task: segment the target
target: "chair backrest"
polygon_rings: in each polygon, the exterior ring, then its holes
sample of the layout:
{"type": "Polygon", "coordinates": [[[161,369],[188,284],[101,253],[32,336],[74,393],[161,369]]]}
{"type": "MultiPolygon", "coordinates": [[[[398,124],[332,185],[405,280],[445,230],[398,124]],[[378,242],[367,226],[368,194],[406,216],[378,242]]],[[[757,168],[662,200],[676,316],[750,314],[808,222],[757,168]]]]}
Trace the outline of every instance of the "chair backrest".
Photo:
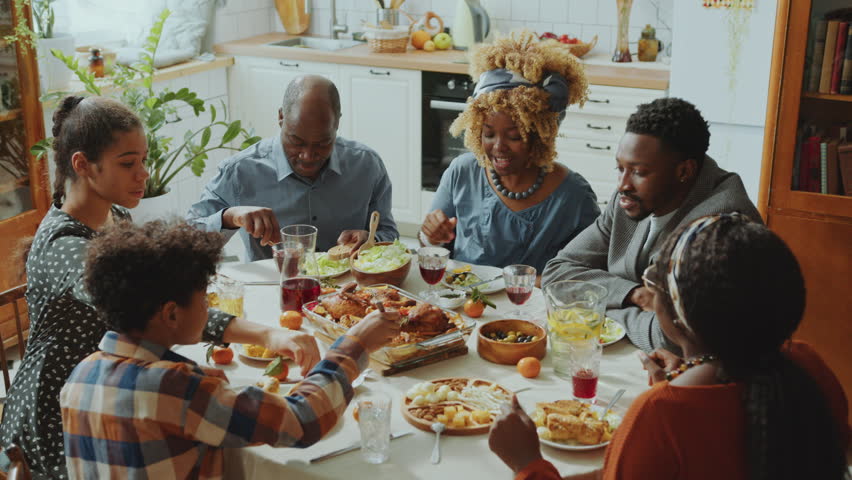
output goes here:
{"type": "MultiPolygon", "coordinates": [[[[24,329],[24,321],[19,303],[25,302],[25,294],[28,286],[24,284],[0,293],[0,308],[10,304],[13,308],[18,347],[20,352],[20,357],[23,358],[26,346],[26,337],[29,331],[24,329]]],[[[5,340],[0,329],[0,365],[2,369],[4,383],[7,392],[9,391],[11,384],[5,346],[5,340]]]]}
{"type": "Polygon", "coordinates": [[[6,478],[10,480],[32,480],[32,475],[23,452],[17,445],[12,444],[4,451],[10,461],[9,469],[6,474],[6,478]]]}

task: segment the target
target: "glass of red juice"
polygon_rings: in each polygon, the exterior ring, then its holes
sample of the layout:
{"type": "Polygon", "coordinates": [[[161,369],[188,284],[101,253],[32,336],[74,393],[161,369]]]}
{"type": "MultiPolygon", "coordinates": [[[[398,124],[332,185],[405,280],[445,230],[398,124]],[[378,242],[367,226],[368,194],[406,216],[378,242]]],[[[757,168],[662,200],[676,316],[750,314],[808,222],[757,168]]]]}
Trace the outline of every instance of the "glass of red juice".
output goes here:
{"type": "Polygon", "coordinates": [[[507,318],[520,319],[526,318],[520,307],[531,297],[535,284],[537,272],[535,268],[531,266],[517,264],[504,267],[503,271],[503,275],[507,296],[511,302],[518,306],[515,310],[507,314],[507,318]]]}
{"type": "Polygon", "coordinates": [[[444,275],[451,251],[441,247],[423,247],[418,250],[418,266],[423,280],[428,284],[428,288],[420,293],[420,296],[429,303],[437,304],[438,300],[435,285],[440,282],[444,275]]]}
{"type": "Polygon", "coordinates": [[[317,300],[321,290],[320,282],[315,278],[301,274],[300,264],[307,252],[306,248],[301,243],[288,240],[275,245],[273,249],[273,256],[280,273],[281,300],[280,301],[281,311],[301,311],[303,304],[317,300]]]}
{"type": "Polygon", "coordinates": [[[587,338],[576,337],[568,338],[550,335],[550,344],[554,367],[554,373],[561,378],[570,379],[572,383],[572,392],[575,399],[584,402],[595,403],[602,353],[602,347],[597,338],[593,337],[587,338]]]}

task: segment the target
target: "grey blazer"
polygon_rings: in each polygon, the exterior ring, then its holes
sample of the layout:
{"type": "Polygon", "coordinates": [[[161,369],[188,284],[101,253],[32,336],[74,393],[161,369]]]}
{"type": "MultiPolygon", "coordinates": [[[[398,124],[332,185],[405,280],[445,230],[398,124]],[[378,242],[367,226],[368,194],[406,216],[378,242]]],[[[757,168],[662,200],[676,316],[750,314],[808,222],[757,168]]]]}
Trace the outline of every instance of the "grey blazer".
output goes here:
{"type": "Polygon", "coordinates": [[[660,347],[680,351],[663,334],[653,312],[646,312],[635,306],[624,307],[624,303],[630,291],[641,284],[641,274],[664,243],[667,236],[678,227],[700,217],[718,213],[739,212],[758,222],[763,222],[758,211],[749,199],[739,175],[721,169],[713,159],[706,157],[696,182],[685,200],[658,236],[646,261],[639,260],[642,245],[650,227],[650,218],[637,221],[629,218],[617,204],[617,191],[597,220],[579,234],[548,262],[543,273],[543,286],[558,280],[585,280],[607,287],[607,315],[625,326],[629,338],[638,347],[647,352],[660,347]]]}

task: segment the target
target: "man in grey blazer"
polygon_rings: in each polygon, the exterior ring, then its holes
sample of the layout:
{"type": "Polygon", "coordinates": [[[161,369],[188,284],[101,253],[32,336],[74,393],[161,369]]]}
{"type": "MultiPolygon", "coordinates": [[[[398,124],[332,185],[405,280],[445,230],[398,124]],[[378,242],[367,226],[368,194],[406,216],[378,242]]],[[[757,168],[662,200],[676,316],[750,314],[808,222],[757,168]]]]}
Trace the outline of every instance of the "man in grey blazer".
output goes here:
{"type": "Polygon", "coordinates": [[[715,161],[706,155],[710,135],[708,125],[694,105],[679,98],[663,98],[640,106],[630,118],[616,154],[619,182],[617,191],[597,220],[572,240],[547,264],[543,273],[543,286],[562,280],[582,280],[607,287],[607,315],[624,325],[631,341],[638,347],[647,352],[660,347],[677,350],[661,331],[652,309],[653,296],[642,284],[642,274],[668,235],[678,227],[701,216],[738,211],[756,221],[761,221],[760,215],[748,197],[739,175],[721,169],[715,161]]]}

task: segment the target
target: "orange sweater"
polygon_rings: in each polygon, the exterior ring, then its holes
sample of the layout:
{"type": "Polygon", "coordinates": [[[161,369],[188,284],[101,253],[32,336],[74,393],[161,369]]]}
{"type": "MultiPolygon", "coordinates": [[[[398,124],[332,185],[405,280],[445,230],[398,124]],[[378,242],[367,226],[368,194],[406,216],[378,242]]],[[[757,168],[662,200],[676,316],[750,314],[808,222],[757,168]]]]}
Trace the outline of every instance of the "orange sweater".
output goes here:
{"type": "MultiPolygon", "coordinates": [[[[746,478],[745,439],[744,426],[746,422],[741,399],[743,385],[736,384],[678,387],[665,382],[660,382],[637,398],[630,407],[606,452],[603,479],[724,479],[737,480],[746,478]]],[[[842,388],[836,378],[813,349],[803,342],[790,342],[787,346],[787,354],[811,375],[824,392],[837,422],[844,426],[843,444],[848,445],[849,435],[847,402],[842,388]]],[[[539,462],[534,462],[515,478],[526,480],[548,480],[560,478],[553,467],[547,468],[539,462]]]]}

